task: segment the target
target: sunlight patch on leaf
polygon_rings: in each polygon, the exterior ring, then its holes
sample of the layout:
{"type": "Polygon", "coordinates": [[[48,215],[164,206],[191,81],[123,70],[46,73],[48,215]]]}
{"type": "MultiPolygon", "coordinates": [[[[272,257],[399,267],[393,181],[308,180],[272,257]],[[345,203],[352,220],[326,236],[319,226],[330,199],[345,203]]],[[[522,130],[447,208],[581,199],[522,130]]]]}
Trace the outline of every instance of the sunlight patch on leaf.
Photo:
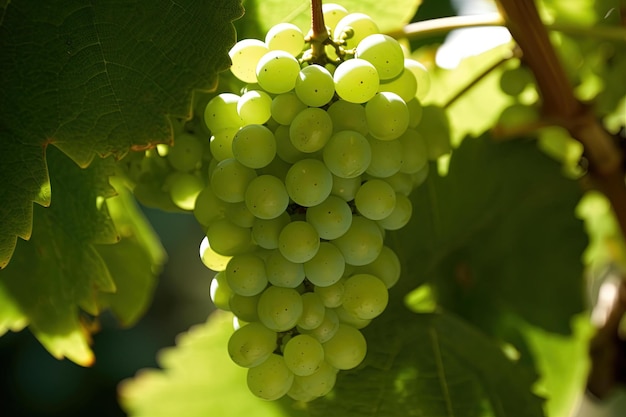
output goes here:
{"type": "Polygon", "coordinates": [[[249,392],[246,383],[246,369],[239,367],[232,362],[227,352],[228,340],[233,331],[231,313],[214,312],[205,324],[197,325],[179,336],[175,347],[165,349],[159,354],[158,361],[163,370],[142,370],[133,378],[122,382],[119,392],[122,406],[130,417],[169,417],[173,416],[198,417],[214,416],[229,417],[251,416],[258,417],[285,417],[295,415],[284,411],[277,402],[268,402],[255,397],[249,392]]]}

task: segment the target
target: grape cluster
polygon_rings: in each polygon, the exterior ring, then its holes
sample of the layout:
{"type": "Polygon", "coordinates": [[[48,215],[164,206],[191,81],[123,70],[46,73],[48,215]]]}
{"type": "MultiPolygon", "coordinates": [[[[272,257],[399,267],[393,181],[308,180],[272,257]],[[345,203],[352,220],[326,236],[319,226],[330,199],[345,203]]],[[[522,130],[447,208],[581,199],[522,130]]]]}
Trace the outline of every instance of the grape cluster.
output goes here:
{"type": "Polygon", "coordinates": [[[400,262],[395,252],[384,244],[385,231],[400,229],[410,220],[412,208],[408,195],[427,175],[428,159],[440,156],[417,131],[423,109],[418,98],[427,92],[429,80],[422,64],[406,58],[400,45],[391,37],[381,34],[373,20],[364,14],[349,13],[339,5],[324,5],[324,18],[334,42],[326,46],[327,62],[316,63],[299,28],[283,22],[268,31],[265,41],[251,39],[241,40],[231,49],[232,73],[247,85],[238,93],[221,93],[208,102],[203,118],[211,132],[210,148],[213,159],[209,167],[209,184],[197,196],[194,212],[207,231],[199,252],[205,265],[217,272],[211,284],[211,298],[218,308],[234,312],[236,328],[227,346],[233,362],[248,369],[247,384],[253,395],[272,401],[287,395],[296,400],[309,401],[327,394],[333,388],[338,370],[354,369],[366,356],[366,341],[360,330],[387,308],[389,290],[400,278],[400,262]]]}
{"type": "Polygon", "coordinates": [[[175,146],[161,144],[141,152],[129,152],[119,165],[124,169],[124,174],[129,181],[134,194],[138,201],[147,206],[169,211],[190,211],[194,210],[196,199],[201,190],[206,187],[208,179],[207,174],[212,157],[210,150],[208,129],[198,123],[196,118],[186,123],[180,120],[173,120],[175,146]]]}

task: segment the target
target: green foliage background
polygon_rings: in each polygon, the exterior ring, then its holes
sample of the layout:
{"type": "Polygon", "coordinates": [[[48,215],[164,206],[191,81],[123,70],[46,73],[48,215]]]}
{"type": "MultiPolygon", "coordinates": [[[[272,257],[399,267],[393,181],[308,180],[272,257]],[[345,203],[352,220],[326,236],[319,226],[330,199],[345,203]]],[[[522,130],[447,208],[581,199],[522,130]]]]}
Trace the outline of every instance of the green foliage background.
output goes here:
{"type": "MultiPolygon", "coordinates": [[[[504,109],[516,101],[502,93],[498,84],[503,69],[518,64],[512,61],[498,67],[447,108],[454,148],[450,157],[431,164],[429,179],[411,195],[415,214],[406,229],[388,235],[387,241],[403,260],[403,277],[391,293],[392,304],[365,332],[370,350],[362,367],[341,374],[333,394],[309,404],[262,402],[247,392],[244,371],[230,362],[224,348],[232,327],[228,313],[209,314],[209,270],[197,280],[181,275],[165,283],[167,298],[154,300],[179,311],[189,299],[203,306],[190,313],[180,312],[184,327],[165,322],[169,312],[156,316],[165,336],[156,337],[138,321],[149,308],[166,255],[156,233],[133,198],[117,166],[118,157],[171,140],[171,123],[192,116],[192,93],[217,87],[218,73],[228,67],[227,51],[237,38],[260,37],[275,23],[289,20],[307,31],[309,24],[308,0],[244,1],[245,16],[238,0],[194,1],[109,1],[86,5],[80,1],[42,3],[32,0],[0,2],[0,215],[0,330],[0,352],[5,352],[10,373],[5,382],[8,397],[28,397],[23,386],[41,394],[46,388],[26,378],[26,362],[10,346],[33,346],[32,342],[12,333],[26,327],[52,355],[86,365],[105,358],[93,368],[116,383],[142,367],[162,368],[142,371],[119,386],[120,404],[130,416],[186,415],[325,416],[566,416],[582,386],[586,370],[585,346],[591,332],[586,315],[585,272],[593,276],[606,262],[624,263],[622,243],[605,200],[595,192],[584,195],[575,166],[581,150],[557,128],[505,141],[490,132],[504,109]],[[98,333],[99,327],[137,326],[139,343],[148,344],[149,358],[121,366],[133,350],[130,343],[121,350],[98,333]],[[156,347],[172,344],[172,334],[198,323],[153,361],[156,347]],[[172,293],[184,294],[180,304],[170,304],[172,293]]],[[[581,98],[597,100],[598,113],[612,128],[626,122],[625,89],[611,87],[623,68],[613,59],[624,51],[624,41],[554,33],[554,40],[561,50],[578,52],[562,56],[581,98]]],[[[452,71],[433,67],[433,52],[440,38],[415,39],[416,57],[431,67],[433,89],[425,102],[441,105],[511,49],[509,44],[468,59],[452,71]]],[[[391,31],[414,19],[428,18],[435,2],[348,0],[339,2],[351,11],[372,14],[383,31],[391,31]]],[[[557,23],[578,25],[582,29],[618,24],[606,11],[619,6],[618,1],[578,2],[575,8],[563,0],[541,1],[542,12],[557,23]]],[[[72,365],[64,371],[39,357],[52,373],[75,383],[85,380],[85,371],[72,365]]],[[[34,415],[63,414],[63,400],[55,408],[30,406],[34,415]]],[[[522,98],[530,106],[538,97],[529,90],[522,98]]],[[[185,247],[177,234],[167,248],[185,247]]],[[[187,250],[197,262],[197,238],[187,250]]],[[[67,382],[78,394],[70,402],[89,395],[67,382]]],[[[449,3],[440,1],[441,14],[449,14],[449,3]]],[[[171,219],[158,214],[148,211],[152,219],[171,219]]]]}

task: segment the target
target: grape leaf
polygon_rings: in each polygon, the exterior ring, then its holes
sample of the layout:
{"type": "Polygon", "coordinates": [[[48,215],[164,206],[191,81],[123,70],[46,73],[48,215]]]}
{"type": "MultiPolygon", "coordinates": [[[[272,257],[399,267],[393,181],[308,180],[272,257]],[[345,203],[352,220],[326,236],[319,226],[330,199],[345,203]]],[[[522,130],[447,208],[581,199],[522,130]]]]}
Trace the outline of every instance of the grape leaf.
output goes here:
{"type": "MultiPolygon", "coordinates": [[[[306,34],[311,26],[310,0],[285,1],[281,0],[245,0],[246,15],[239,21],[235,23],[238,29],[238,35],[240,39],[252,37],[253,38],[263,39],[267,31],[273,26],[282,22],[287,22],[295,24],[306,34]]],[[[384,2],[373,0],[341,0],[340,4],[351,13],[365,13],[373,18],[382,32],[394,30],[409,22],[414,15],[423,0],[396,0],[384,2]]]]}
{"type": "Polygon", "coordinates": [[[92,328],[86,318],[80,320],[81,310],[95,317],[105,308],[110,308],[123,325],[132,325],[146,309],[151,298],[155,279],[165,259],[165,253],[156,234],[138,209],[130,192],[119,177],[111,177],[115,190],[109,183],[109,176],[115,173],[115,165],[111,158],[94,160],[88,168],[82,169],[60,151],[52,147],[48,153],[52,187],[57,197],[49,208],[36,207],[35,227],[31,241],[19,241],[13,260],[9,266],[0,272],[0,335],[9,330],[18,331],[28,325],[39,340],[56,358],[65,356],[82,365],[93,363],[93,355],[89,347],[89,334],[92,328]]]}
{"type": "Polygon", "coordinates": [[[96,250],[105,262],[116,285],[116,293],[102,292],[98,293],[100,309],[110,308],[124,326],[133,326],[149,306],[156,283],[155,279],[159,274],[167,256],[158,236],[140,210],[131,192],[118,177],[113,176],[110,181],[119,194],[107,200],[107,207],[118,232],[122,235],[120,242],[114,245],[95,245],[96,250]]]}
{"type": "Polygon", "coordinates": [[[370,416],[385,417],[415,415],[462,416],[485,415],[477,413],[491,410],[495,416],[515,415],[521,417],[541,416],[541,400],[530,393],[530,381],[524,371],[506,358],[495,344],[481,334],[450,315],[415,315],[403,309],[400,315],[396,309],[392,314],[386,313],[365,329],[369,352],[364,365],[358,370],[340,373],[335,391],[325,398],[306,404],[285,398],[277,402],[261,401],[248,392],[245,380],[246,370],[233,364],[226,351],[227,341],[232,332],[231,315],[218,311],[204,324],[194,327],[178,338],[176,347],[165,350],[158,359],[163,370],[142,370],[133,378],[123,382],[120,387],[121,403],[131,417],[182,415],[189,417],[216,415],[227,417],[245,415],[281,417],[319,416],[364,417],[370,416]]]}
{"type": "Polygon", "coordinates": [[[82,169],[60,151],[53,147],[48,150],[48,160],[52,189],[57,197],[49,208],[35,207],[35,218],[33,234],[29,241],[20,241],[17,245],[13,260],[6,269],[0,271],[0,305],[4,305],[0,312],[0,335],[8,328],[16,330],[26,324],[30,324],[31,330],[47,349],[56,357],[66,356],[78,363],[90,364],[93,358],[86,339],[87,329],[79,322],[78,307],[92,315],[98,314],[99,307],[95,293],[99,291],[115,291],[115,285],[104,262],[94,247],[95,243],[108,244],[117,242],[119,238],[104,201],[116,192],[108,183],[108,177],[115,172],[112,158],[94,160],[89,168],[82,169]]]}
{"type": "Polygon", "coordinates": [[[189,117],[192,89],[210,89],[215,85],[217,72],[229,66],[228,50],[236,39],[231,21],[242,14],[240,0],[216,0],[210,3],[188,0],[174,2],[167,0],[100,1],[92,4],[76,0],[61,2],[41,2],[33,0],[18,0],[0,4],[0,64],[3,76],[0,84],[0,176],[3,180],[0,186],[0,268],[8,265],[18,236],[26,240],[30,237],[33,214],[32,201],[47,206],[51,198],[45,155],[47,145],[54,144],[81,166],[87,166],[96,155],[122,155],[132,148],[142,148],[171,140],[170,126],[167,116],[189,117]]]}
{"type": "Polygon", "coordinates": [[[484,335],[451,314],[409,314],[396,309],[390,309],[363,330],[368,342],[368,354],[364,367],[350,372],[340,372],[334,395],[310,403],[306,408],[311,416],[342,417],[447,416],[462,416],[466,417],[492,415],[496,417],[514,416],[521,417],[543,416],[541,399],[531,393],[532,378],[523,368],[507,359],[498,346],[484,335]]]}
{"type": "Polygon", "coordinates": [[[120,403],[129,415],[135,417],[167,417],[178,415],[189,417],[203,417],[211,415],[229,417],[250,415],[256,417],[277,417],[298,416],[297,411],[293,410],[294,414],[282,409],[277,402],[264,401],[253,396],[248,390],[246,384],[246,369],[238,367],[229,358],[226,347],[233,330],[231,313],[217,312],[210,316],[206,323],[195,326],[177,338],[177,347],[163,350],[157,359],[164,370],[142,370],[133,378],[122,382],[120,386],[120,403]]]}
{"type": "Polygon", "coordinates": [[[571,316],[583,310],[583,268],[581,257],[587,243],[582,223],[573,213],[582,193],[577,183],[562,176],[559,164],[538,151],[534,142],[522,139],[498,144],[485,135],[478,138],[468,138],[453,152],[447,177],[438,177],[435,173],[413,194],[414,214],[412,222],[396,236],[401,257],[408,260],[405,266],[416,280],[405,284],[416,286],[428,281],[435,286],[440,303],[491,333],[501,330],[501,319],[508,314],[514,314],[535,325],[552,332],[569,333],[571,316]]]}

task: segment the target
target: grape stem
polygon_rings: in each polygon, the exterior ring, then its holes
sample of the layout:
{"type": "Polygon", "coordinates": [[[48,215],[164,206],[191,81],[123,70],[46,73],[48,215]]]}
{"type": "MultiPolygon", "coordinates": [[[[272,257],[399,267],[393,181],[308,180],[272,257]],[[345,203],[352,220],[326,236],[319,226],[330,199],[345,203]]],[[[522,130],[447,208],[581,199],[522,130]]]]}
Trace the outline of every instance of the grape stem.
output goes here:
{"type": "Polygon", "coordinates": [[[307,34],[306,41],[311,45],[310,54],[305,58],[308,62],[321,65],[324,65],[329,61],[325,51],[325,45],[330,42],[329,32],[325,25],[322,7],[322,0],[311,0],[311,31],[307,34]]]}
{"type": "Polygon", "coordinates": [[[325,65],[329,63],[333,64],[337,64],[344,59],[346,52],[341,46],[341,43],[336,42],[331,38],[330,33],[325,24],[324,19],[322,5],[322,0],[311,0],[311,29],[305,39],[311,46],[309,51],[303,56],[302,61],[308,62],[312,64],[325,65]],[[331,45],[335,50],[339,60],[336,62],[328,58],[325,49],[325,45],[331,45]]]}

